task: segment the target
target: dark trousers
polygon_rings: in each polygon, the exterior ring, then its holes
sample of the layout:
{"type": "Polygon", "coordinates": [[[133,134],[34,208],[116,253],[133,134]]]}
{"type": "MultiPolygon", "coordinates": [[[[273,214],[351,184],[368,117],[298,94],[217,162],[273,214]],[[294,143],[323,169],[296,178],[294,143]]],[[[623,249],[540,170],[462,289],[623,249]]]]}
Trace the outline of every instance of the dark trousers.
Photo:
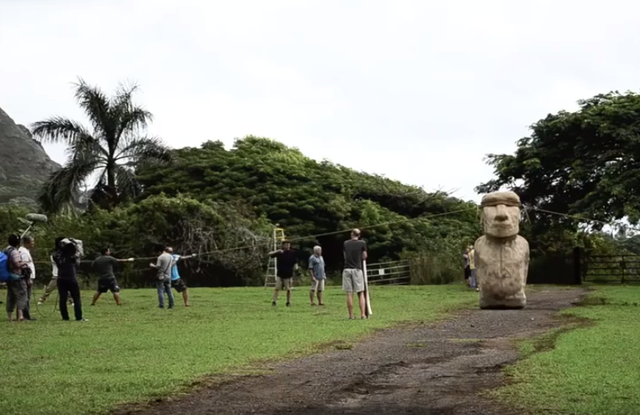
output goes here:
{"type": "Polygon", "coordinates": [[[67,280],[58,278],[57,282],[58,290],[60,312],[63,320],[69,320],[69,316],[67,308],[67,304],[68,294],[70,294],[74,303],[74,312],[76,320],[83,320],[79,285],[76,280],[67,280]]]}
{"type": "Polygon", "coordinates": [[[31,319],[30,312],[30,301],[32,293],[32,282],[28,280],[27,285],[27,304],[25,308],[23,310],[23,315],[24,319],[29,320],[31,319]]]}

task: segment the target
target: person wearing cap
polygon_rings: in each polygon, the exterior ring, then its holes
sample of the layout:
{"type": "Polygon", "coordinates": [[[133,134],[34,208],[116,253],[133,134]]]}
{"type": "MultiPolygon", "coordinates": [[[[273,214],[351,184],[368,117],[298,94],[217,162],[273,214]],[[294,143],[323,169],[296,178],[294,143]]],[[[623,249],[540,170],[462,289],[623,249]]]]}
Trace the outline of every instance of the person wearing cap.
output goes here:
{"type": "Polygon", "coordinates": [[[175,289],[178,293],[182,293],[185,308],[186,307],[190,307],[189,300],[188,288],[186,284],[179,274],[178,267],[178,261],[192,258],[198,255],[194,253],[186,256],[175,254],[172,247],[167,247],[168,252],[171,254],[174,261],[171,270],[171,287],[175,289]]]}

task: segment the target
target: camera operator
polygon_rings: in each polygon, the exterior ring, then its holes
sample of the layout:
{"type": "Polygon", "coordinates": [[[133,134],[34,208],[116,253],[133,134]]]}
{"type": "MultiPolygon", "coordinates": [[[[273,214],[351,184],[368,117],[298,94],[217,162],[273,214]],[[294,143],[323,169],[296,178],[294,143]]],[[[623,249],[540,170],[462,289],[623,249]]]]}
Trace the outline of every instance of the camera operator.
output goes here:
{"type": "Polygon", "coordinates": [[[77,268],[80,262],[81,250],[81,245],[78,246],[80,242],[69,238],[64,238],[59,244],[56,251],[53,255],[53,259],[58,269],[57,286],[58,286],[59,306],[60,312],[63,320],[69,320],[69,314],[67,308],[67,297],[69,293],[73,299],[74,305],[74,312],[76,321],[86,321],[82,315],[82,310],[79,285],[77,279],[77,268]]]}

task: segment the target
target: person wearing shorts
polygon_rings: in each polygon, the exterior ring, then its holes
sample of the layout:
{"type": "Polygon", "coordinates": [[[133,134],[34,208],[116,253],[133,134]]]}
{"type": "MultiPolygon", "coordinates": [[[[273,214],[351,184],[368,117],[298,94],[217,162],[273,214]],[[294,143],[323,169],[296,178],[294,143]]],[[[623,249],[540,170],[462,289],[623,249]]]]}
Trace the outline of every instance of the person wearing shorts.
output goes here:
{"type": "Polygon", "coordinates": [[[177,263],[181,260],[192,258],[197,256],[197,254],[187,255],[189,256],[183,256],[173,253],[173,248],[168,246],[168,252],[171,253],[174,263],[172,267],[171,274],[171,287],[177,291],[178,293],[182,293],[185,308],[186,307],[190,307],[188,289],[186,284],[180,276],[177,263]]]}
{"type": "Polygon", "coordinates": [[[111,291],[115,301],[118,306],[121,306],[120,295],[120,290],[114,273],[113,268],[118,262],[133,262],[133,258],[125,259],[117,259],[111,256],[110,248],[102,249],[101,255],[93,261],[92,268],[98,276],[98,287],[96,292],[93,297],[91,305],[94,306],[101,294],[111,291]]]}
{"type": "Polygon", "coordinates": [[[287,291],[287,299],[286,306],[290,307],[292,280],[297,261],[296,254],[291,248],[289,241],[282,241],[282,249],[275,251],[269,253],[269,256],[276,258],[276,269],[277,273],[276,284],[273,297],[272,306],[276,306],[279,293],[282,289],[287,291]]]}
{"type": "Polygon", "coordinates": [[[318,306],[324,306],[322,299],[322,294],[324,290],[326,277],[324,260],[322,256],[322,248],[316,245],[313,249],[313,254],[309,259],[309,263],[308,267],[312,280],[310,295],[311,306],[315,306],[314,296],[317,292],[318,306]]]}
{"type": "Polygon", "coordinates": [[[353,310],[353,293],[357,293],[359,301],[359,306],[361,313],[361,318],[366,320],[366,306],[364,278],[362,266],[363,261],[367,259],[367,250],[366,243],[360,239],[360,230],[354,229],[351,233],[351,239],[344,242],[343,252],[345,264],[344,266],[342,288],[347,294],[347,304],[349,319],[354,319],[353,310]]]}
{"type": "Polygon", "coordinates": [[[17,316],[17,321],[22,322],[24,319],[23,311],[27,305],[27,283],[23,273],[23,265],[19,251],[20,237],[17,235],[10,235],[8,240],[9,245],[4,252],[8,260],[8,266],[10,275],[10,279],[7,283],[7,292],[6,309],[9,322],[13,320],[13,311],[16,310],[17,316]]]}

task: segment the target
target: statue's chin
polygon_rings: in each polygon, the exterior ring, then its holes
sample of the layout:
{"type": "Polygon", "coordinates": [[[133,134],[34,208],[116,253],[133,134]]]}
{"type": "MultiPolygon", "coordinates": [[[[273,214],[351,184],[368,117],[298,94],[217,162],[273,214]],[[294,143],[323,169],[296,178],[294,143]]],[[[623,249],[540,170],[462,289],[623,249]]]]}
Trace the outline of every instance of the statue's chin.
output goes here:
{"type": "Polygon", "coordinates": [[[518,234],[518,230],[513,228],[514,227],[507,227],[501,228],[497,227],[499,228],[493,228],[486,231],[486,234],[492,237],[497,238],[507,238],[515,236],[518,234]]]}

